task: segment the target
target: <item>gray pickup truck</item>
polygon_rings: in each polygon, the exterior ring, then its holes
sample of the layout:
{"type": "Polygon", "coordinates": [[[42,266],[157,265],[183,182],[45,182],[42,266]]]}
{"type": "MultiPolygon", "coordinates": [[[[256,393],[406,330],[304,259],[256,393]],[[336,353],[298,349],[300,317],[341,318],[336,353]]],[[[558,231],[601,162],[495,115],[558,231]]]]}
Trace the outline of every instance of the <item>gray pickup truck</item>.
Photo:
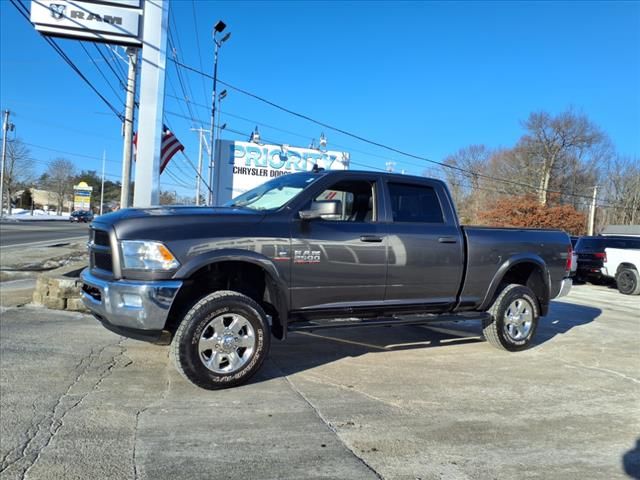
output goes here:
{"type": "Polygon", "coordinates": [[[563,231],[472,227],[460,227],[447,185],[440,180],[382,173],[318,170],[278,177],[238,197],[223,207],[170,207],[121,210],[95,219],[90,227],[90,266],[81,273],[84,304],[105,327],[121,335],[171,345],[175,366],[189,380],[202,388],[215,389],[242,384],[258,370],[269,351],[271,336],[284,341],[289,332],[343,327],[416,324],[449,320],[480,320],[488,342],[504,350],[519,351],[532,344],[539,317],[547,314],[550,300],[570,291],[571,242],[563,231]]]}

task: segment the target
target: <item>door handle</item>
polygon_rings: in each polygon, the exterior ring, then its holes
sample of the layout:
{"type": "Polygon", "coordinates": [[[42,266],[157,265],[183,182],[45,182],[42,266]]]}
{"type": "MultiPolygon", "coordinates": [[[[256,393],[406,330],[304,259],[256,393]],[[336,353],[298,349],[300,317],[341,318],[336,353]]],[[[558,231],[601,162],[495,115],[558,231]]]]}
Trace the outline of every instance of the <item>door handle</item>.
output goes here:
{"type": "Polygon", "coordinates": [[[381,237],[374,235],[363,235],[359,237],[362,242],[365,242],[378,243],[382,242],[382,237],[381,237]]]}
{"type": "Polygon", "coordinates": [[[447,236],[445,237],[439,237],[438,240],[439,243],[457,243],[457,238],[452,236],[447,236]]]}

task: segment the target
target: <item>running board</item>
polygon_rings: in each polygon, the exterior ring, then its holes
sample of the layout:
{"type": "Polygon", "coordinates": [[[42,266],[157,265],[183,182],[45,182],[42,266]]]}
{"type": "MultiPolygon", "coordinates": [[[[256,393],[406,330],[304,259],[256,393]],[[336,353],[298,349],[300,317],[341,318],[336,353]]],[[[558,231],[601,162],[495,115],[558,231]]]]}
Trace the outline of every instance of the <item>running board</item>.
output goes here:
{"type": "Polygon", "coordinates": [[[363,319],[355,318],[351,319],[323,320],[319,320],[300,322],[295,322],[288,325],[288,332],[303,331],[310,331],[322,329],[363,327],[417,325],[441,322],[454,321],[483,320],[488,320],[491,315],[486,312],[467,312],[458,314],[424,315],[407,316],[399,317],[383,317],[372,319],[363,319]]]}

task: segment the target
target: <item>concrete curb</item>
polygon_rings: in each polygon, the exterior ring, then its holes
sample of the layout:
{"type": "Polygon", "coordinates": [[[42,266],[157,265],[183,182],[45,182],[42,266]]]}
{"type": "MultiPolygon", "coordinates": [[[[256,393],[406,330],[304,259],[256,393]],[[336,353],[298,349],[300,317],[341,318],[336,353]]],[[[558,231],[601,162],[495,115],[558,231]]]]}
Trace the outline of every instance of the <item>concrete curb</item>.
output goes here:
{"type": "Polygon", "coordinates": [[[81,299],[80,292],[82,283],[79,279],[79,274],[81,270],[87,266],[86,262],[75,262],[54,270],[49,271],[42,274],[38,277],[35,289],[33,293],[33,303],[44,306],[51,309],[84,312],[88,311],[84,306],[81,299]]]}

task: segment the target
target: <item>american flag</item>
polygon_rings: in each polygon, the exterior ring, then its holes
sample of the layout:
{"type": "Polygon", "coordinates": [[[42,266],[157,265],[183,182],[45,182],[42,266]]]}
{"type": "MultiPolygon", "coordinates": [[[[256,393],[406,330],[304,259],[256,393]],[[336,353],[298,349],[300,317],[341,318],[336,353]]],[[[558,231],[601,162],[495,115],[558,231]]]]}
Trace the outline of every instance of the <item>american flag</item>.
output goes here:
{"type": "MultiPolygon", "coordinates": [[[[162,137],[161,150],[160,173],[162,173],[168,164],[171,158],[179,151],[183,151],[184,147],[177,138],[166,125],[163,125],[163,132],[162,137]]],[[[137,143],[138,133],[136,132],[133,139],[133,144],[137,152],[137,143]]]]}

